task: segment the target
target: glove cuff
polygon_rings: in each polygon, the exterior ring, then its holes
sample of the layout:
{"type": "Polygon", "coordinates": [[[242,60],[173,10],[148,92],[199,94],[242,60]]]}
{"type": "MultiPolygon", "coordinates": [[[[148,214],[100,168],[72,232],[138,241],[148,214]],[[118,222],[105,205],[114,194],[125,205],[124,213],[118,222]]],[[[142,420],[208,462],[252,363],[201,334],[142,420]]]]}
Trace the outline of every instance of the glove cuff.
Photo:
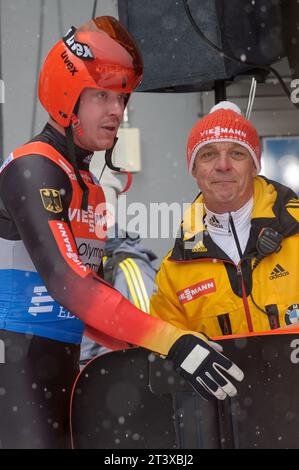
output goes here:
{"type": "Polygon", "coordinates": [[[173,362],[176,367],[179,367],[184,360],[188,355],[194,348],[195,346],[199,345],[210,351],[211,348],[209,346],[207,340],[198,337],[190,334],[187,334],[180,337],[172,346],[166,358],[168,360],[173,362]]]}

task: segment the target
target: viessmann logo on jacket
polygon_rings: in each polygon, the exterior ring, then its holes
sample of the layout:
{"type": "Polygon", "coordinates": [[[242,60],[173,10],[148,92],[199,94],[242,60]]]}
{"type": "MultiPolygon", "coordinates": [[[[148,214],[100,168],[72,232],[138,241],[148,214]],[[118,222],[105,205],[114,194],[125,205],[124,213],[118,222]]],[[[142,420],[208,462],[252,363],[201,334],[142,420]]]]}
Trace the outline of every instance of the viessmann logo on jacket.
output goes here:
{"type": "Polygon", "coordinates": [[[73,240],[72,235],[68,226],[67,223],[59,221],[48,221],[51,229],[61,253],[66,261],[74,271],[82,277],[85,277],[89,273],[89,269],[82,262],[79,257],[77,253],[77,249],[73,240]]]}
{"type": "Polygon", "coordinates": [[[107,223],[107,216],[106,211],[102,212],[97,212],[93,206],[89,204],[87,212],[81,209],[75,208],[69,208],[69,219],[72,225],[76,226],[76,234],[80,236],[90,234],[94,234],[97,236],[94,238],[99,238],[98,232],[106,231],[107,223]]]}
{"type": "Polygon", "coordinates": [[[183,304],[185,304],[198,298],[204,295],[209,293],[216,292],[216,287],[214,279],[209,279],[200,282],[184,289],[178,292],[177,294],[179,301],[183,304]]]}

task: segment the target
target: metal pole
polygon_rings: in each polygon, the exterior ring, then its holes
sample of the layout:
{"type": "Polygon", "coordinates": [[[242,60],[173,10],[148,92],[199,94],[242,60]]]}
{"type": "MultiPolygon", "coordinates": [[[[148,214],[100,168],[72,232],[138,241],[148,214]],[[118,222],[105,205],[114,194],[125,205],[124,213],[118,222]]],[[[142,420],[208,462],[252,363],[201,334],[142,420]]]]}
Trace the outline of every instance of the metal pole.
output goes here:
{"type": "Polygon", "coordinates": [[[31,126],[30,137],[31,138],[34,136],[36,123],[37,107],[37,101],[36,94],[38,83],[39,71],[41,66],[42,60],[42,47],[43,43],[42,38],[43,38],[44,20],[45,0],[42,0],[41,3],[40,11],[39,32],[39,36],[38,49],[36,69],[34,88],[34,93],[33,106],[31,126]]]}
{"type": "Polygon", "coordinates": [[[214,90],[215,94],[215,104],[216,104],[222,101],[226,101],[226,84],[224,80],[216,80],[215,82],[215,86],[214,90]]]}

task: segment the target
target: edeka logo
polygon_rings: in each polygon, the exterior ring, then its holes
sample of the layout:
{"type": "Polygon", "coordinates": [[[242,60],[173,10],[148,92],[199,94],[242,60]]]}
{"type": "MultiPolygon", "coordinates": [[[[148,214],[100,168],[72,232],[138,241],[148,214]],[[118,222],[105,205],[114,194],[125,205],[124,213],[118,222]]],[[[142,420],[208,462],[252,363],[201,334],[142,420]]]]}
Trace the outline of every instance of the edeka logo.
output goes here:
{"type": "Polygon", "coordinates": [[[0,364],[5,364],[5,344],[3,340],[0,340],[0,364]]]}
{"type": "Polygon", "coordinates": [[[78,73],[78,68],[77,70],[73,63],[70,59],[66,51],[64,51],[61,55],[61,56],[63,60],[66,65],[66,67],[74,77],[75,73],[78,73]]]}
{"type": "Polygon", "coordinates": [[[179,301],[183,304],[187,303],[196,299],[204,295],[209,293],[216,292],[216,288],[214,279],[209,279],[207,280],[206,280],[186,288],[185,289],[178,292],[177,294],[179,301]]]}
{"type": "Polygon", "coordinates": [[[76,41],[74,36],[77,28],[71,27],[64,37],[64,42],[70,51],[74,54],[79,58],[86,60],[90,60],[94,59],[94,57],[88,45],[80,42],[76,41]]]}

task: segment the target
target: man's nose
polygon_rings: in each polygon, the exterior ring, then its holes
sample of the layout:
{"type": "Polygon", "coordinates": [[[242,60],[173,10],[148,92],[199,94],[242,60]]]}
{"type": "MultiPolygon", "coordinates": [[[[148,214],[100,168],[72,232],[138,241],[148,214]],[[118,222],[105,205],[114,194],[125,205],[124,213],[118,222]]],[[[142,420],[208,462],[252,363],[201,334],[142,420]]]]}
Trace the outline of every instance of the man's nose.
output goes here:
{"type": "Polygon", "coordinates": [[[227,171],[231,169],[232,168],[231,161],[229,157],[226,153],[220,153],[216,160],[216,169],[219,171],[227,171]]]}
{"type": "Polygon", "coordinates": [[[110,113],[119,117],[123,117],[122,116],[124,112],[124,105],[122,101],[117,97],[112,97],[110,103],[110,113]]]}

